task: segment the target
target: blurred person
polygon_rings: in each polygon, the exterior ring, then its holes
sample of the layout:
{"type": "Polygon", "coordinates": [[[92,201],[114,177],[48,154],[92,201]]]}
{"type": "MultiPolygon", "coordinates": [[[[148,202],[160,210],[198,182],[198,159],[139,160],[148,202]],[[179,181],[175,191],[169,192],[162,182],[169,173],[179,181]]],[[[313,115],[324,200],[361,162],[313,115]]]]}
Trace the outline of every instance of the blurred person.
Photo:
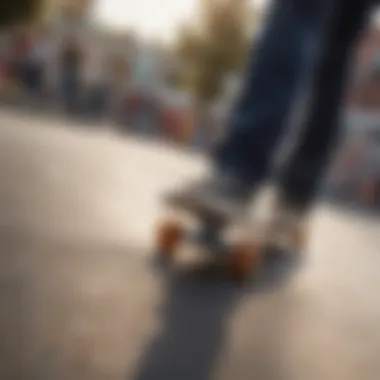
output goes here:
{"type": "Polygon", "coordinates": [[[358,134],[348,138],[348,140],[339,151],[339,153],[332,167],[330,185],[334,193],[339,197],[366,204],[375,205],[379,199],[380,169],[380,139],[372,129],[363,128],[358,134]]]}
{"type": "Polygon", "coordinates": [[[360,33],[367,21],[372,5],[371,1],[347,0],[296,0],[282,1],[273,1],[266,24],[255,48],[251,51],[243,82],[243,86],[229,121],[225,135],[216,147],[213,159],[213,171],[206,177],[185,189],[179,196],[182,202],[219,213],[223,204],[227,205],[226,209],[243,210],[257,189],[267,179],[275,179],[278,191],[280,207],[301,218],[310,208],[316,195],[324,171],[337,140],[340,112],[352,54],[360,33]],[[305,90],[307,84],[307,96],[302,93],[304,104],[299,123],[302,129],[297,130],[297,144],[289,154],[283,155],[277,166],[273,166],[273,157],[278,153],[276,148],[283,137],[290,117],[301,89],[305,90]]]}
{"type": "Polygon", "coordinates": [[[364,204],[373,207],[379,205],[380,189],[380,148],[379,141],[371,130],[366,137],[366,145],[362,151],[362,155],[358,166],[357,180],[358,184],[357,188],[359,193],[357,198],[364,204]]]}
{"type": "Polygon", "coordinates": [[[127,124],[134,124],[137,119],[140,101],[138,93],[136,92],[134,88],[130,88],[126,95],[125,100],[125,117],[127,124]]]}
{"type": "Polygon", "coordinates": [[[3,33],[2,35],[0,32],[0,94],[3,95],[3,93],[7,90],[8,74],[8,42],[7,35],[3,33]]]}
{"type": "Polygon", "coordinates": [[[358,187],[358,183],[363,180],[361,173],[363,167],[362,163],[366,153],[371,147],[370,141],[367,134],[363,132],[357,135],[350,136],[338,152],[332,166],[329,181],[329,188],[337,197],[346,199],[354,197],[358,187]]]}
{"type": "Polygon", "coordinates": [[[111,116],[118,122],[122,122],[125,112],[125,98],[127,94],[128,90],[128,67],[127,60],[123,54],[114,54],[109,57],[107,65],[107,73],[109,80],[109,86],[110,91],[109,102],[109,112],[111,116]]]}
{"type": "Polygon", "coordinates": [[[104,56],[98,51],[94,51],[86,58],[86,68],[84,77],[86,84],[86,102],[87,110],[92,117],[98,117],[102,118],[106,113],[108,109],[111,83],[110,80],[110,76],[106,66],[106,62],[104,56]]]}
{"type": "Polygon", "coordinates": [[[139,128],[144,134],[153,135],[155,132],[155,121],[156,111],[155,102],[153,94],[149,91],[145,91],[142,95],[141,109],[138,121],[139,128]]]}
{"type": "Polygon", "coordinates": [[[30,50],[28,57],[28,69],[29,75],[28,88],[32,93],[33,95],[37,95],[41,96],[45,94],[46,88],[46,78],[48,67],[51,62],[53,58],[53,45],[49,37],[49,31],[46,29],[40,29],[36,34],[33,39],[33,43],[30,50]]]}
{"type": "Polygon", "coordinates": [[[10,74],[12,78],[16,85],[22,88],[26,87],[26,83],[28,82],[28,76],[27,59],[30,49],[31,42],[30,37],[27,31],[21,28],[14,28],[10,33],[10,49],[9,64],[10,74]]]}
{"type": "Polygon", "coordinates": [[[71,113],[79,111],[80,93],[82,88],[81,85],[81,78],[84,55],[83,50],[75,38],[71,38],[63,42],[65,43],[63,44],[59,61],[60,66],[59,70],[61,93],[66,111],[71,113]]]}

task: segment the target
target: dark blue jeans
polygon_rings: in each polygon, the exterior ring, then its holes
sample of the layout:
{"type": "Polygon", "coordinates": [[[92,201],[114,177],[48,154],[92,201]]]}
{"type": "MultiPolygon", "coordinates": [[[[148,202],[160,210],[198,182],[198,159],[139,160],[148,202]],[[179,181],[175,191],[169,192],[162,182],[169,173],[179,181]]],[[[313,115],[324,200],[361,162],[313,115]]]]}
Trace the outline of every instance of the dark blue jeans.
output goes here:
{"type": "Polygon", "coordinates": [[[300,122],[302,129],[298,136],[298,143],[276,173],[277,180],[292,200],[307,205],[313,199],[338,132],[338,118],[344,92],[351,52],[360,31],[365,23],[370,5],[369,1],[353,0],[276,0],[269,15],[266,27],[256,47],[252,51],[244,79],[244,86],[231,117],[225,140],[218,147],[215,159],[217,167],[223,172],[231,173],[250,185],[255,185],[273,174],[273,157],[294,109],[299,91],[307,85],[307,96],[308,102],[300,122]]]}

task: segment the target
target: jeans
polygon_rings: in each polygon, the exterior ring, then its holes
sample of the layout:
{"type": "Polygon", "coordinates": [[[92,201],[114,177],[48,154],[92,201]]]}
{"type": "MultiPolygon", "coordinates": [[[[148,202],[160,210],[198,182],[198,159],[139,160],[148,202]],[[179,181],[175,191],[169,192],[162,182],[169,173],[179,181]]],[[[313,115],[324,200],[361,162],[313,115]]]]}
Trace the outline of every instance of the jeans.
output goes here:
{"type": "Polygon", "coordinates": [[[286,131],[289,119],[296,106],[297,94],[306,87],[308,104],[299,122],[302,129],[298,136],[298,144],[280,165],[275,174],[280,185],[292,200],[307,205],[313,199],[338,132],[338,120],[343,97],[351,54],[359,33],[365,23],[370,6],[370,1],[350,0],[276,0],[270,12],[266,27],[256,48],[252,50],[244,78],[244,85],[230,119],[225,140],[218,146],[215,156],[215,165],[221,171],[235,176],[252,186],[264,180],[273,173],[273,157],[278,144],[286,131]]]}

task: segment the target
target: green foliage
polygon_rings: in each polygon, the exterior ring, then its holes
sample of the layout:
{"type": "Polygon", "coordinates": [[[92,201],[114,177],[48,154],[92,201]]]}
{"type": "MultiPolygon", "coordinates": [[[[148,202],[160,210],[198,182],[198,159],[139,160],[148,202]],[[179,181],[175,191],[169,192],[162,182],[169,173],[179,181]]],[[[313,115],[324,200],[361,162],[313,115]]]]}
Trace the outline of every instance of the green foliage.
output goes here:
{"type": "Polygon", "coordinates": [[[200,0],[200,16],[196,23],[184,25],[180,32],[177,47],[177,52],[184,65],[186,74],[186,81],[194,91],[201,102],[207,102],[214,99],[220,93],[224,78],[227,74],[241,69],[245,59],[250,39],[249,31],[253,20],[252,11],[249,5],[249,0],[200,0]]]}
{"type": "Polygon", "coordinates": [[[28,23],[35,20],[42,12],[45,1],[43,0],[11,0],[7,1],[3,0],[5,1],[1,1],[0,8],[0,28],[22,23],[28,23]]]}

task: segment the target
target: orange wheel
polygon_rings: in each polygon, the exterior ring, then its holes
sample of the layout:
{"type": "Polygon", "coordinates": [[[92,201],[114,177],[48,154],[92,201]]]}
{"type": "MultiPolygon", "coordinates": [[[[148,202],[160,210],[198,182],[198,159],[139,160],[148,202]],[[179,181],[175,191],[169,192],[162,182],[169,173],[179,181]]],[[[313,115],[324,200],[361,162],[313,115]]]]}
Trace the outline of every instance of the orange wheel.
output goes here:
{"type": "Polygon", "coordinates": [[[183,235],[183,231],[182,227],[179,222],[173,220],[171,221],[167,221],[161,224],[162,225],[158,228],[156,240],[156,248],[159,255],[165,258],[173,259],[177,248],[181,240],[183,235]]]}
{"type": "Polygon", "coordinates": [[[244,280],[248,278],[256,268],[258,268],[261,262],[261,250],[257,247],[252,244],[246,243],[238,243],[232,250],[232,254],[230,267],[233,276],[240,280],[244,280]]]}

